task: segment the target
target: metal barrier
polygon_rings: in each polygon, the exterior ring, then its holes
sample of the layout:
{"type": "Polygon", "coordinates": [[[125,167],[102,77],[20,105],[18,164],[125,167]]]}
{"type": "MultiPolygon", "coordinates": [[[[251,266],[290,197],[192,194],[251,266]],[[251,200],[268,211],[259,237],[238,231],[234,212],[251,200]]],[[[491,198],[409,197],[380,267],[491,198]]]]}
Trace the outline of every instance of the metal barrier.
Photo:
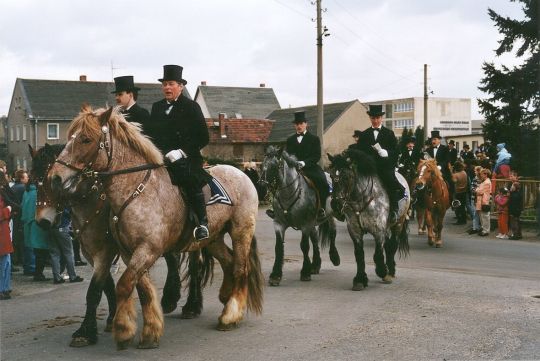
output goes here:
{"type": "MultiPolygon", "coordinates": [[[[520,219],[527,222],[531,221],[536,222],[536,218],[537,214],[536,210],[538,199],[540,195],[540,180],[524,179],[519,179],[523,196],[523,211],[520,219]]],[[[492,197],[494,198],[499,188],[506,186],[509,190],[512,183],[510,179],[505,179],[499,178],[497,179],[491,179],[493,192],[492,197]]],[[[493,201],[491,204],[491,215],[497,215],[496,206],[493,201]]]]}

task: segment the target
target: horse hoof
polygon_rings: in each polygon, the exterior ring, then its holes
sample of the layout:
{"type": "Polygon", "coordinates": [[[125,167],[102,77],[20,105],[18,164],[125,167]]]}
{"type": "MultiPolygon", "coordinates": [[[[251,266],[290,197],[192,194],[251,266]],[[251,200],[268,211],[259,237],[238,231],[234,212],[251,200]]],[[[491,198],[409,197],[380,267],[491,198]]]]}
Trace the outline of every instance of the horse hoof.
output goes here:
{"type": "Polygon", "coordinates": [[[270,277],[269,280],[269,285],[275,287],[280,285],[281,277],[270,277]]]}
{"type": "Polygon", "coordinates": [[[320,268],[316,268],[318,269],[313,269],[311,270],[311,274],[319,274],[320,270],[320,268]]]}
{"type": "Polygon", "coordinates": [[[182,312],[180,316],[181,319],[192,319],[197,318],[200,314],[200,312],[198,312],[190,310],[182,310],[182,312]]]}
{"type": "Polygon", "coordinates": [[[93,345],[97,342],[92,342],[89,338],[85,337],[74,337],[70,343],[69,346],[78,348],[93,345]]]}
{"type": "Polygon", "coordinates": [[[433,246],[435,244],[432,240],[428,240],[428,242],[427,242],[429,246],[433,246]]]}
{"type": "Polygon", "coordinates": [[[424,235],[427,233],[424,231],[419,230],[418,233],[418,235],[424,235]]]}
{"type": "Polygon", "coordinates": [[[230,331],[235,329],[238,328],[238,323],[223,324],[222,322],[219,322],[217,326],[217,330],[222,331],[230,331]]]}
{"type": "Polygon", "coordinates": [[[339,266],[340,264],[340,257],[338,253],[337,254],[337,250],[336,252],[330,252],[330,259],[333,265],[335,266],[339,266]]]}
{"type": "Polygon", "coordinates": [[[118,351],[125,350],[128,348],[131,343],[131,339],[128,340],[117,342],[117,349],[118,351]]]}
{"type": "Polygon", "coordinates": [[[355,283],[357,284],[353,284],[352,290],[355,291],[361,291],[365,289],[365,286],[361,283],[355,283]]]}
{"type": "Polygon", "coordinates": [[[382,278],[382,283],[387,284],[391,284],[393,281],[393,277],[390,275],[386,275],[386,276],[382,278]]]}
{"type": "Polygon", "coordinates": [[[435,246],[437,248],[442,248],[442,243],[436,243],[435,246]]]}
{"type": "Polygon", "coordinates": [[[159,347],[159,342],[157,341],[141,341],[137,346],[138,349],[154,349],[159,347]]]}
{"type": "Polygon", "coordinates": [[[300,280],[303,281],[311,281],[311,275],[301,275],[300,280]]]}
{"type": "Polygon", "coordinates": [[[112,323],[108,323],[104,329],[104,332],[110,332],[108,333],[112,332],[112,328],[113,329],[112,323]]]}
{"type": "Polygon", "coordinates": [[[177,303],[172,303],[168,304],[167,302],[163,302],[162,300],[162,309],[164,314],[168,314],[174,311],[177,307],[177,303]]]}

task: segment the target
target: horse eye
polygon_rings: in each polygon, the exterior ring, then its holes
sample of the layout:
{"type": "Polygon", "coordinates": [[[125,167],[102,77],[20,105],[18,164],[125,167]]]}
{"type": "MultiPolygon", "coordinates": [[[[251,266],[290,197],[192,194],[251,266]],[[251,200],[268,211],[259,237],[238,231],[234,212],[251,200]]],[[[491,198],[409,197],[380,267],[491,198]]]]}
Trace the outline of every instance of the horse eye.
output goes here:
{"type": "Polygon", "coordinates": [[[91,143],[91,139],[87,137],[83,137],[81,140],[81,141],[83,144],[87,144],[91,143]]]}

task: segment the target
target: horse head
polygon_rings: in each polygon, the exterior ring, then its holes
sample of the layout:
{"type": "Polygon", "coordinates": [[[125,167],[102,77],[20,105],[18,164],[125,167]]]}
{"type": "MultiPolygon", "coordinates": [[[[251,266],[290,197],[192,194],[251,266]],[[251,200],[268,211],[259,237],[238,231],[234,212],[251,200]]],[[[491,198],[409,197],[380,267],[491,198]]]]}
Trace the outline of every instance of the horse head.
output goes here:
{"type": "Polygon", "coordinates": [[[427,160],[420,160],[417,170],[418,170],[418,176],[416,180],[416,183],[415,187],[417,191],[423,190],[426,186],[430,187],[435,179],[440,178],[442,181],[442,174],[437,165],[435,159],[429,159],[427,160]]]}
{"type": "Polygon", "coordinates": [[[345,203],[350,196],[350,194],[354,187],[356,175],[355,174],[355,166],[352,159],[348,155],[347,151],[333,156],[329,154],[327,154],[330,161],[329,171],[333,187],[331,205],[337,219],[341,219],[344,217],[342,210],[345,203]]]}
{"type": "Polygon", "coordinates": [[[277,182],[279,175],[279,164],[282,150],[278,147],[270,145],[266,150],[264,158],[261,164],[261,173],[260,177],[259,182],[262,186],[273,188],[277,182]]]}

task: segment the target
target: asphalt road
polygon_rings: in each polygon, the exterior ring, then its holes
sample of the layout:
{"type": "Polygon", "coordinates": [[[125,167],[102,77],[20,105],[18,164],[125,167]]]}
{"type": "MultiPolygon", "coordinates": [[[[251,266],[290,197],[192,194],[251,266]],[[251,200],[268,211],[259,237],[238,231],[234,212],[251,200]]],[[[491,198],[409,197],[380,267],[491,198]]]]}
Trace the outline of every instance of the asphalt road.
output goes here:
{"type": "MultiPolygon", "coordinates": [[[[332,266],[324,250],[321,274],[313,276],[311,282],[299,281],[302,258],[299,246],[300,233],[289,229],[286,235],[284,276],[280,287],[266,287],[263,316],[247,315],[240,328],[229,332],[214,330],[222,307],[217,298],[222,271],[216,266],[214,284],[204,291],[205,309],[198,319],[180,320],[178,310],[165,317],[165,332],[158,350],[137,350],[134,345],[125,351],[117,351],[110,334],[102,332],[97,345],[79,349],[68,347],[72,332],[76,330],[84,315],[85,293],[91,273],[90,266],[76,268],[85,279],[84,283],[56,285],[31,282],[30,278],[14,273],[13,300],[0,301],[0,360],[261,360],[365,360],[540,359],[540,241],[529,232],[524,241],[499,240],[492,236],[486,238],[466,235],[464,226],[453,226],[451,214],[446,221],[443,249],[429,248],[425,236],[416,236],[416,225],[411,225],[409,258],[397,260],[397,278],[393,284],[381,284],[375,274],[372,260],[373,244],[371,236],[366,239],[366,256],[369,287],[361,292],[350,291],[356,268],[352,245],[343,223],[338,223],[337,245],[343,263],[338,267],[332,266]]],[[[271,222],[260,209],[257,234],[264,274],[268,277],[273,263],[274,236],[271,222]]],[[[151,275],[160,291],[164,283],[165,265],[161,259],[151,270],[151,275]]],[[[106,316],[107,307],[103,299],[99,314],[106,316]]],[[[103,318],[99,323],[102,330],[105,322],[103,318]]]]}

